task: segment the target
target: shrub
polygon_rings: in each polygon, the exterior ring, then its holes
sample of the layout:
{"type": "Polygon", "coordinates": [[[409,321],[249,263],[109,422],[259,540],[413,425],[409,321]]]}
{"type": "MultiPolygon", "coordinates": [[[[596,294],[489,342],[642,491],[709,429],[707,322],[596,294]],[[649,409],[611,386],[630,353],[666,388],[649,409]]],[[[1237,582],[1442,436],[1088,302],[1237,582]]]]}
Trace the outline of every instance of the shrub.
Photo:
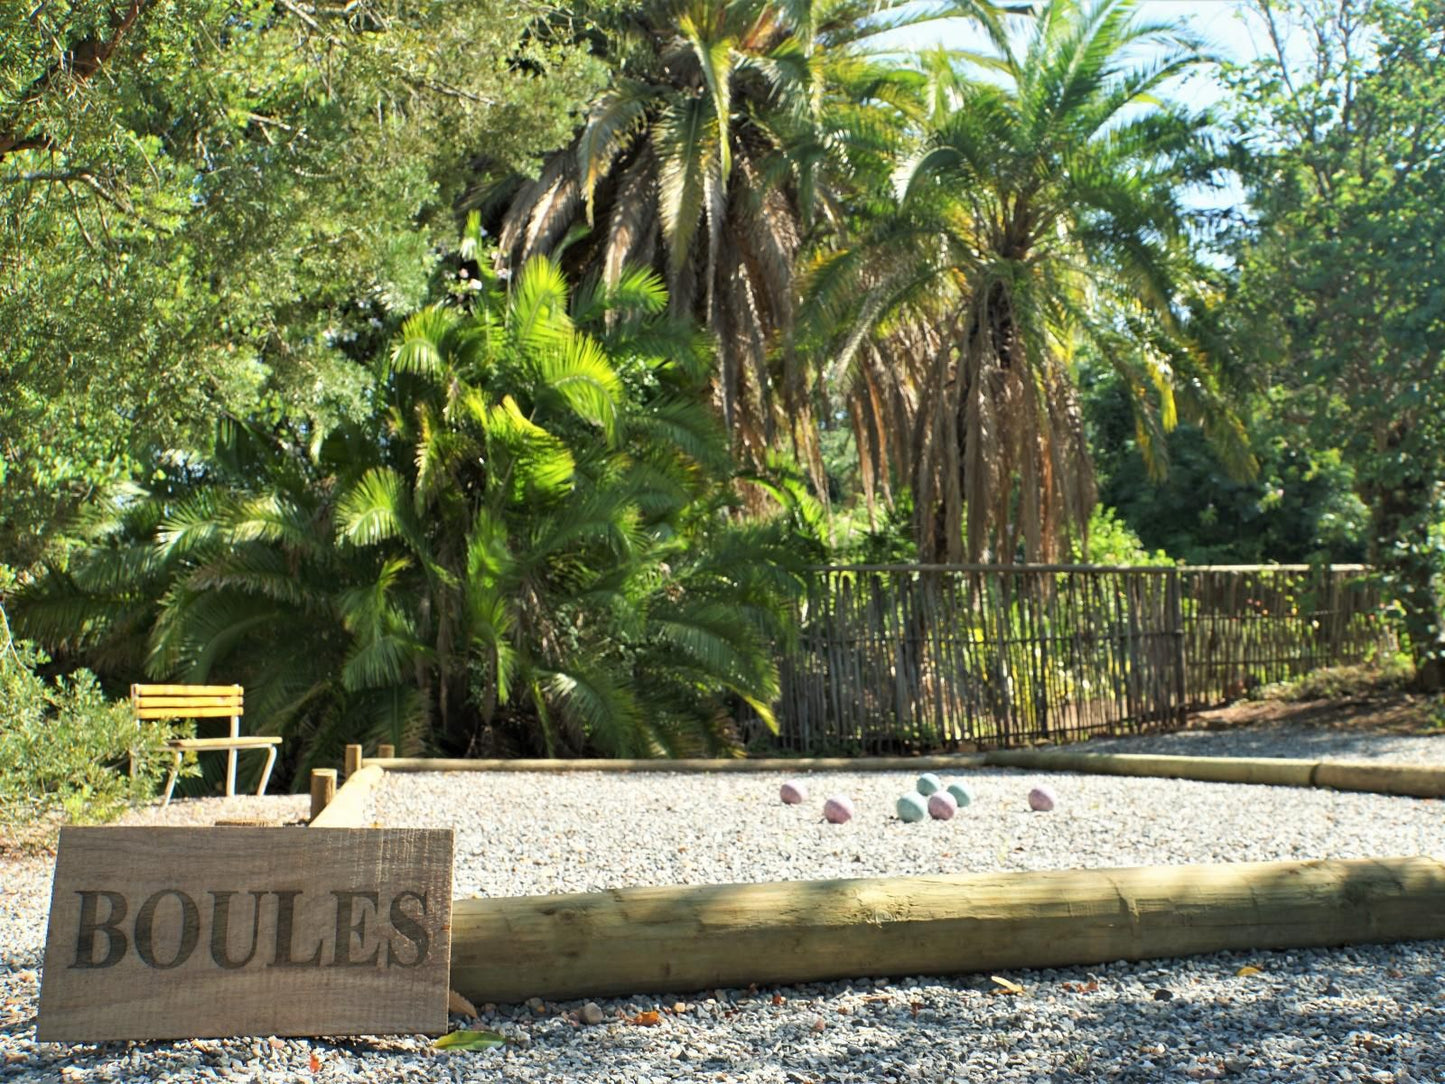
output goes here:
{"type": "Polygon", "coordinates": [[[162,744],[174,732],[164,725],[138,727],[127,705],[107,700],[94,675],[85,669],[49,682],[37,671],[49,661],[42,651],[11,636],[4,612],[0,610],[0,795],[0,828],[8,833],[23,826],[52,826],[57,822],[84,823],[111,820],[129,803],[153,796],[170,759],[162,744]]]}

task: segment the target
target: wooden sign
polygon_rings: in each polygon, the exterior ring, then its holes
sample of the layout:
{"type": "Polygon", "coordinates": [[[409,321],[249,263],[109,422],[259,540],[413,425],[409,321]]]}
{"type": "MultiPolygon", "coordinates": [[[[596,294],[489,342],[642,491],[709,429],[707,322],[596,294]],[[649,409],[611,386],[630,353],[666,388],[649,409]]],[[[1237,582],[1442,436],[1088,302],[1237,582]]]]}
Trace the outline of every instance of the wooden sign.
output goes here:
{"type": "Polygon", "coordinates": [[[451,926],[452,833],[446,829],[150,828],[66,828],[60,833],[36,1036],[41,1041],[86,1041],[263,1035],[280,1036],[443,1032],[446,1028],[451,926]]]}

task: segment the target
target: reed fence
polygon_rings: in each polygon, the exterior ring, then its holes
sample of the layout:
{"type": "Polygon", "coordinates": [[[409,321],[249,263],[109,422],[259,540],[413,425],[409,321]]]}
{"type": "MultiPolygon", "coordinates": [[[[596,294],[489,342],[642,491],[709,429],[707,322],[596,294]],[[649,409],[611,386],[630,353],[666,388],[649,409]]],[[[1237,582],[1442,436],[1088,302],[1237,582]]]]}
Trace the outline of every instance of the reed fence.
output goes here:
{"type": "Polygon", "coordinates": [[[850,565],[814,569],[799,614],[799,641],[781,660],[782,688],[776,746],[801,752],[887,752],[1013,745],[1165,729],[1182,725],[1186,711],[1237,698],[1262,684],[1295,678],[1319,667],[1363,662],[1381,648],[1386,632],[1379,592],[1362,566],[1107,567],[1089,566],[850,565]]]}

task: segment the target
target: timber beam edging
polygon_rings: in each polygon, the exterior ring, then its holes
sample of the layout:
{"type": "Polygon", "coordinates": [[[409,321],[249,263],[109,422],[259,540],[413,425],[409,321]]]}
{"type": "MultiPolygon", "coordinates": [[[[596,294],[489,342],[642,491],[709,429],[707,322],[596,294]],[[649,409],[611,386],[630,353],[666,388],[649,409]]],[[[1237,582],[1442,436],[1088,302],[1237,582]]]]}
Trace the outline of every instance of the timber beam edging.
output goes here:
{"type": "Polygon", "coordinates": [[[849,771],[943,771],[972,769],[986,766],[985,754],[947,754],[930,756],[798,758],[512,759],[368,758],[364,763],[399,772],[537,772],[541,773],[596,772],[666,772],[689,773],[849,771]]]}
{"type": "Polygon", "coordinates": [[[370,793],[382,779],[384,773],[381,765],[363,762],[363,766],[348,777],[331,800],[311,821],[309,827],[342,828],[366,827],[370,825],[367,801],[370,793]]]}
{"type": "Polygon", "coordinates": [[[851,771],[962,771],[987,767],[1011,767],[1035,770],[1187,779],[1200,781],[1329,788],[1424,798],[1445,798],[1445,765],[1405,765],[1366,761],[1094,753],[1054,749],[1014,749],[975,754],[845,758],[517,759],[366,758],[365,765],[396,772],[663,772],[692,773],[851,771]]]}
{"type": "Polygon", "coordinates": [[[1035,770],[1188,779],[1202,781],[1328,788],[1422,798],[1445,798],[1445,765],[1407,765],[1360,761],[1093,753],[1033,749],[1029,750],[997,750],[982,755],[988,766],[1025,768],[1035,770]]]}
{"type": "Polygon", "coordinates": [[[916,975],[943,975],[1098,964],[1239,950],[1288,949],[1445,938],[1445,863],[1429,857],[1178,866],[729,885],[648,887],[559,896],[457,900],[453,910],[452,987],[473,1001],[518,1002],[534,996],[552,1000],[916,975]]]}

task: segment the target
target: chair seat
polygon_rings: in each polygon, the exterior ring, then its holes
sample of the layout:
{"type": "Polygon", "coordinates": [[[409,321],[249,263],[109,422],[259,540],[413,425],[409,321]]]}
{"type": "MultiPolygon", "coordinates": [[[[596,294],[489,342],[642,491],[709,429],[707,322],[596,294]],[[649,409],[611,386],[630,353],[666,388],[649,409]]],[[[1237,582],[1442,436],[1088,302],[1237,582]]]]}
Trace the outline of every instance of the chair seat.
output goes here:
{"type": "Polygon", "coordinates": [[[280,737],[266,736],[249,736],[234,738],[172,739],[165,743],[167,747],[176,750],[254,749],[280,744],[284,740],[280,737]]]}

